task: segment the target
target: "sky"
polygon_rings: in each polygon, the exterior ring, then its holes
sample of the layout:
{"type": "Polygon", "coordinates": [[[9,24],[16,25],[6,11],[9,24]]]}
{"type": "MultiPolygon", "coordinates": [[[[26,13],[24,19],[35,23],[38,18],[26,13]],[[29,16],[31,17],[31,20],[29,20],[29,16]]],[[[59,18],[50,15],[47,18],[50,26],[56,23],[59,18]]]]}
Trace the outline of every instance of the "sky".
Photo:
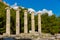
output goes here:
{"type": "Polygon", "coordinates": [[[60,16],[60,0],[2,0],[4,1],[10,5],[10,6],[16,3],[17,3],[18,6],[22,6],[26,8],[31,8],[35,10],[35,11],[44,10],[42,9],[51,10],[53,13],[54,14],[58,16],[60,16]]]}

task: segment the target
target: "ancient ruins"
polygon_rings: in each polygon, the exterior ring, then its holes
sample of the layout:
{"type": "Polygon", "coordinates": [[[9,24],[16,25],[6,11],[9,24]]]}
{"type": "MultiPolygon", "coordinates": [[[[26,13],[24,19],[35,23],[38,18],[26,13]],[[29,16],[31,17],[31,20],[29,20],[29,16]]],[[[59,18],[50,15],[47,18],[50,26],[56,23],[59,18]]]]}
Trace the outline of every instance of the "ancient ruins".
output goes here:
{"type": "Polygon", "coordinates": [[[19,20],[21,19],[19,17],[21,16],[19,15],[21,10],[19,9],[16,10],[16,34],[14,35],[10,34],[10,9],[12,9],[8,7],[4,8],[6,9],[6,33],[3,33],[3,35],[0,35],[0,39],[1,38],[13,37],[17,39],[23,38],[24,39],[25,38],[26,39],[30,38],[28,39],[35,40],[56,40],[60,39],[60,34],[56,35],[46,34],[48,33],[45,34],[41,32],[41,15],[38,11],[38,32],[35,32],[35,26],[34,13],[32,10],[31,14],[31,32],[28,33],[28,25],[27,27],[28,23],[28,22],[27,18],[28,20],[27,16],[28,10],[24,10],[24,33],[20,33],[20,24],[19,26],[20,22],[19,20]]]}

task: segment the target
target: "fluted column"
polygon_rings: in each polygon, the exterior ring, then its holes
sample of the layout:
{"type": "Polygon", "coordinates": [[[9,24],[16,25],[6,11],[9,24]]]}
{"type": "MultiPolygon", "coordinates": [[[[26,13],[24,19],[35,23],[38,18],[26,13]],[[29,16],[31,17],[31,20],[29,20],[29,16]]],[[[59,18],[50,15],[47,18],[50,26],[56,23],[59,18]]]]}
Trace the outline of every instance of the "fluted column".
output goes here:
{"type": "Polygon", "coordinates": [[[6,14],[6,34],[10,35],[10,8],[9,7],[5,8],[7,9],[6,14]]]}
{"type": "Polygon", "coordinates": [[[16,12],[16,34],[17,36],[20,32],[20,9],[17,9],[16,12]]]}
{"type": "Polygon", "coordinates": [[[38,31],[41,35],[41,15],[42,14],[38,13],[38,31]]]}
{"type": "Polygon", "coordinates": [[[27,10],[24,10],[24,33],[28,33],[27,21],[27,10]]]}
{"type": "Polygon", "coordinates": [[[31,25],[32,33],[35,33],[35,25],[34,16],[34,12],[32,12],[31,15],[31,25]]]}

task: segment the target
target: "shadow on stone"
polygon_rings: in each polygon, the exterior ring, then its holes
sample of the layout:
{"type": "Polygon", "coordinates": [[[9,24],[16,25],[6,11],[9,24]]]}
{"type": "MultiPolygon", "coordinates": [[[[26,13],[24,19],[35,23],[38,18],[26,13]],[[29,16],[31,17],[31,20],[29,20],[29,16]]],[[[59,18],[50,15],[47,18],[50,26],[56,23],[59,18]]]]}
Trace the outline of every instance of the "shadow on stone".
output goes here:
{"type": "Polygon", "coordinates": [[[33,40],[31,39],[27,39],[29,38],[25,39],[18,39],[21,40],[33,40]]]}
{"type": "Polygon", "coordinates": [[[13,38],[3,38],[3,40],[16,40],[13,38]]]}
{"type": "Polygon", "coordinates": [[[31,40],[33,39],[26,38],[22,38],[18,39],[12,38],[8,37],[10,38],[0,38],[0,40],[31,40]]]}

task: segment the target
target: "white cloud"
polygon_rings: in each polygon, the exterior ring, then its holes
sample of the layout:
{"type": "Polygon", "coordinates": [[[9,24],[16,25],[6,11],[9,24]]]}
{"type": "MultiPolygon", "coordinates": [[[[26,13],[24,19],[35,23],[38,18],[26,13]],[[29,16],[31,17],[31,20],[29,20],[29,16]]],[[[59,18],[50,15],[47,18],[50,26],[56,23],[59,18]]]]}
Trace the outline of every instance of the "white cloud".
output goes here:
{"type": "Polygon", "coordinates": [[[36,13],[40,12],[42,14],[48,13],[49,16],[53,15],[53,14],[52,10],[43,9],[41,12],[40,10],[36,13]]]}
{"type": "Polygon", "coordinates": [[[36,12],[34,9],[30,8],[28,8],[28,12],[32,13],[30,12],[36,12]]]}
{"type": "Polygon", "coordinates": [[[15,3],[15,4],[10,7],[14,9],[16,9],[14,10],[18,9],[17,3],[15,3]]]}
{"type": "MultiPolygon", "coordinates": [[[[35,12],[35,16],[38,12],[39,13],[43,14],[48,13],[49,16],[53,15],[53,14],[52,10],[48,10],[46,9],[40,10],[37,12],[33,9],[32,8],[28,8],[28,12],[31,13],[31,12],[35,12]]],[[[14,9],[16,10],[18,7],[16,2],[15,4],[10,7],[14,9]]],[[[20,7],[23,8],[24,10],[24,7],[20,7]]]]}
{"type": "Polygon", "coordinates": [[[53,15],[53,13],[51,9],[48,13],[50,17],[50,15],[53,15]]]}
{"type": "Polygon", "coordinates": [[[43,15],[44,13],[48,13],[49,16],[53,15],[53,14],[52,10],[43,9],[42,11],[43,15]]]}
{"type": "Polygon", "coordinates": [[[37,12],[33,9],[32,8],[28,8],[28,12],[30,12],[31,14],[32,11],[36,13],[35,14],[39,13],[43,14],[48,13],[49,16],[53,15],[53,14],[52,10],[48,10],[46,9],[40,10],[37,12]]]}

